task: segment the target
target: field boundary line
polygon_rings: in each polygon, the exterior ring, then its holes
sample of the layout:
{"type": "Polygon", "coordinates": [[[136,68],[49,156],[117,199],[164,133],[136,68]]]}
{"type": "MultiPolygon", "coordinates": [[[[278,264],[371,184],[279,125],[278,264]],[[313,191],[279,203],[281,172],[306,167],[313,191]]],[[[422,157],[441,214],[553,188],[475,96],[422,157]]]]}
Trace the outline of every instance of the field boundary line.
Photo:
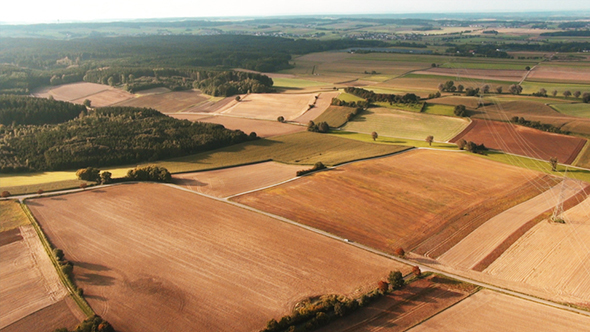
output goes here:
{"type": "Polygon", "coordinates": [[[59,264],[53,254],[50,243],[47,237],[46,237],[36,219],[24,202],[20,202],[19,204],[26,215],[27,215],[37,234],[59,277],[63,284],[66,288],[83,313],[89,317],[90,317],[96,314],[83,297],[79,295],[76,291],[72,281],[65,275],[59,266],[59,264]]]}
{"type": "Polygon", "coordinates": [[[574,167],[579,167],[577,165],[584,154],[585,153],[590,149],[590,140],[587,139],[585,144],[579,152],[575,159],[572,161],[571,166],[574,167]]]}

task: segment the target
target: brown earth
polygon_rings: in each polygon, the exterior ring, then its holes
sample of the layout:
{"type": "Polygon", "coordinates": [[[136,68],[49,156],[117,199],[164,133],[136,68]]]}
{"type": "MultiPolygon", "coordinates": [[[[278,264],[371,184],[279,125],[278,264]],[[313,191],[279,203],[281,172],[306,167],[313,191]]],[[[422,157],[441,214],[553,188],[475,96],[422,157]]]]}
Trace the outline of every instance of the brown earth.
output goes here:
{"type": "Polygon", "coordinates": [[[413,74],[437,75],[446,76],[451,76],[475,79],[480,80],[492,80],[505,81],[518,82],[523,78],[527,71],[525,70],[504,70],[482,69],[452,68],[437,68],[439,67],[421,71],[417,71],[413,74]]]}
{"type": "Polygon", "coordinates": [[[408,331],[412,332],[431,331],[473,331],[490,332],[511,331],[528,332],[551,331],[590,331],[590,317],[532,302],[488,290],[482,290],[460,302],[408,331]]]}
{"type": "Polygon", "coordinates": [[[160,184],[128,184],[57,197],[28,200],[28,204],[52,242],[63,250],[76,267],[74,271],[76,281],[85,291],[85,296],[96,313],[111,322],[118,331],[250,331],[263,328],[268,320],[287,314],[300,299],[327,293],[353,295],[370,287],[392,270],[409,271],[409,267],[286,223],[219,201],[160,184]]]}
{"type": "Polygon", "coordinates": [[[516,154],[544,160],[548,160],[552,157],[556,157],[559,163],[566,164],[572,163],[585,144],[586,140],[582,138],[545,132],[534,129],[501,122],[472,119],[473,123],[461,133],[450,141],[454,143],[461,139],[468,141],[472,141],[478,144],[484,144],[488,148],[494,149],[516,154]]]}
{"type": "Polygon", "coordinates": [[[322,332],[374,331],[379,330],[394,332],[404,331],[467,297],[473,289],[465,289],[458,287],[450,280],[435,276],[415,281],[377,301],[372,303],[347,317],[338,320],[317,331],[322,332]]]}
{"type": "Polygon", "coordinates": [[[218,110],[217,113],[227,115],[247,118],[267,120],[276,120],[279,116],[283,116],[287,120],[294,120],[302,115],[309,109],[309,105],[314,104],[316,94],[275,94],[269,93],[267,94],[251,94],[243,96],[241,102],[234,101],[229,103],[223,108],[218,110]]]}
{"type": "MultiPolygon", "coordinates": [[[[414,150],[393,156],[350,164],[328,171],[317,173],[282,185],[234,198],[232,200],[300,222],[390,253],[399,245],[408,251],[430,237],[447,229],[452,229],[450,236],[491,208],[487,202],[494,202],[503,209],[519,203],[513,200],[499,205],[498,200],[523,187],[532,179],[545,181],[545,175],[486,160],[461,153],[421,150],[414,150]]],[[[537,194],[536,187],[528,188],[526,195],[521,193],[519,199],[525,200],[537,194]]]]}
{"type": "Polygon", "coordinates": [[[318,94],[319,98],[316,100],[315,107],[309,110],[302,115],[293,120],[296,122],[304,124],[307,124],[315,119],[319,116],[330,107],[333,98],[335,98],[341,93],[337,92],[323,92],[318,94]]]}
{"type": "Polygon", "coordinates": [[[124,100],[133,98],[133,95],[127,92],[105,85],[93,83],[81,82],[77,83],[67,84],[56,86],[52,86],[43,88],[33,93],[34,96],[44,98],[52,96],[57,100],[66,101],[82,104],[84,100],[89,99],[93,107],[98,107],[107,106],[124,101],[124,100]]]}
{"type": "Polygon", "coordinates": [[[215,99],[211,99],[203,102],[195,106],[189,108],[184,111],[187,113],[212,113],[220,110],[224,108],[229,104],[235,101],[235,97],[227,97],[220,100],[215,99]]]}
{"type": "Polygon", "coordinates": [[[65,298],[57,302],[31,314],[1,329],[0,332],[20,332],[24,331],[31,332],[44,332],[53,331],[60,328],[67,328],[72,330],[82,321],[86,318],[84,314],[80,312],[75,302],[69,297],[65,297],[65,298]]]}
{"type": "Polygon", "coordinates": [[[144,95],[117,104],[117,106],[147,107],[155,109],[163,113],[168,113],[179,112],[200,104],[209,99],[199,91],[183,91],[163,93],[144,95]]]}
{"type": "Polygon", "coordinates": [[[171,114],[170,116],[179,119],[186,119],[194,121],[206,122],[220,124],[229,129],[236,130],[238,129],[243,131],[247,134],[254,132],[260,137],[270,137],[306,131],[307,127],[285,123],[281,123],[275,120],[259,120],[236,117],[228,116],[223,116],[197,115],[183,113],[181,114],[171,114]]]}
{"type": "Polygon", "coordinates": [[[527,77],[527,80],[536,81],[564,82],[581,83],[590,83],[590,68],[586,67],[576,66],[569,67],[563,66],[548,66],[542,65],[534,68],[527,77]]]}
{"type": "MultiPolygon", "coordinates": [[[[0,290],[0,330],[63,299],[69,294],[61,282],[32,225],[18,227],[19,234],[10,234],[14,241],[10,241],[0,246],[0,290]]],[[[46,316],[40,315],[41,320],[46,316]]]]}
{"type": "Polygon", "coordinates": [[[87,99],[91,101],[91,107],[101,107],[110,106],[133,98],[133,95],[125,91],[112,88],[111,89],[99,92],[95,94],[77,99],[70,101],[74,103],[81,104],[87,99]]]}
{"type": "Polygon", "coordinates": [[[173,182],[194,191],[213,196],[220,197],[225,197],[261,188],[291,179],[296,177],[296,172],[302,169],[302,166],[281,164],[274,162],[267,162],[250,165],[241,166],[210,171],[177,174],[173,175],[173,182]]]}

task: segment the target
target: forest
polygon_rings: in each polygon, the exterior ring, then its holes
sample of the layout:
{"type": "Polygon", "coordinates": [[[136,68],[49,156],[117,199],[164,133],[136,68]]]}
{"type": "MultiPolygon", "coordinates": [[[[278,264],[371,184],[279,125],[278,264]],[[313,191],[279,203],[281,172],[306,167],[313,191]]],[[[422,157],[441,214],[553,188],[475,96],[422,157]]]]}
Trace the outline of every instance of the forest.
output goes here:
{"type": "Polygon", "coordinates": [[[174,119],[152,109],[124,107],[104,107],[82,114],[74,119],[55,125],[18,125],[0,126],[0,172],[23,171],[40,171],[73,169],[91,166],[96,167],[131,164],[183,156],[238,143],[257,138],[255,132],[248,135],[238,130],[229,130],[221,125],[174,119]]]}
{"type": "Polygon", "coordinates": [[[79,116],[81,113],[86,112],[86,107],[82,105],[78,105],[70,103],[48,99],[42,99],[19,96],[7,95],[0,95],[0,124],[5,125],[32,125],[55,124],[71,120],[79,116]]]}

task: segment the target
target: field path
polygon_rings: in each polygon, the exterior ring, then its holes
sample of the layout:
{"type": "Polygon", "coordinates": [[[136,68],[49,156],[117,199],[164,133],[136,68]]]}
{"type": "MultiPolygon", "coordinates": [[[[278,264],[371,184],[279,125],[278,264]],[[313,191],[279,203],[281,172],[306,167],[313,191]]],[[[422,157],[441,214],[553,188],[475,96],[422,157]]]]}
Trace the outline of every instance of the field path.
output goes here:
{"type": "Polygon", "coordinates": [[[534,218],[555,206],[560,198],[566,200],[573,196],[582,190],[584,186],[574,180],[566,179],[558,185],[535,197],[527,201],[505,211],[492,218],[485,223],[437,259],[440,263],[461,269],[471,269],[498,247],[501,243],[522,226],[534,218]]]}

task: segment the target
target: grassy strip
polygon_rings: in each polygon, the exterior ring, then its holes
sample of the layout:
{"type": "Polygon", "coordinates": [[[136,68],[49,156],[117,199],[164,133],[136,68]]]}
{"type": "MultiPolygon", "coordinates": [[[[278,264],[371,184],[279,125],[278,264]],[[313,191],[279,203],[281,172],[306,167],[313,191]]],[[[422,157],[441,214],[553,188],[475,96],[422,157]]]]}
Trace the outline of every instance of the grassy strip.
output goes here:
{"type": "MultiPolygon", "coordinates": [[[[532,219],[518,229],[507,238],[488,255],[473,267],[473,270],[480,272],[484,271],[488,267],[506,251],[521,237],[536,225],[542,221],[549,218],[552,215],[553,207],[532,219]]],[[[564,211],[574,207],[585,199],[590,192],[590,186],[587,186],[581,191],[564,202],[563,203],[563,207],[564,211]]]]}
{"type": "Polygon", "coordinates": [[[390,144],[414,147],[419,147],[440,149],[451,150],[457,150],[457,145],[453,144],[433,142],[431,146],[425,141],[401,138],[383,136],[379,136],[374,142],[372,136],[368,134],[344,131],[331,131],[330,134],[336,136],[348,139],[379,144],[390,144]]]}
{"type": "Polygon", "coordinates": [[[6,231],[22,226],[29,224],[29,220],[20,207],[18,203],[12,200],[8,200],[4,201],[0,201],[0,232],[6,231]]]}
{"type": "MultiPolygon", "coordinates": [[[[51,182],[44,182],[51,179],[45,176],[39,176],[39,183],[37,184],[22,185],[8,186],[2,186],[2,191],[6,190],[10,192],[12,196],[17,195],[36,193],[40,188],[45,192],[47,192],[70,189],[79,188],[81,183],[87,183],[90,185],[95,184],[92,182],[81,180],[67,180],[51,182]]],[[[16,179],[9,182],[11,183],[17,182],[16,179]]],[[[71,171],[75,175],[75,171],[71,171]]]]}
{"type": "Polygon", "coordinates": [[[91,317],[95,314],[93,310],[82,296],[77,293],[77,288],[69,277],[65,275],[60,267],[59,263],[54,255],[49,241],[43,232],[37,221],[34,217],[26,204],[20,203],[21,206],[24,212],[35,229],[44,248],[52,263],[53,264],[60,279],[69,292],[73,299],[84,313],[89,317],[91,317]]]}
{"type": "Polygon", "coordinates": [[[380,106],[378,107],[382,107],[394,109],[399,109],[414,112],[422,112],[424,108],[426,103],[410,104],[399,104],[395,103],[391,104],[387,102],[375,102],[374,104],[380,106]]]}
{"type": "Polygon", "coordinates": [[[323,122],[327,122],[329,126],[333,128],[337,128],[343,126],[348,120],[349,114],[356,114],[356,108],[343,106],[337,106],[331,105],[319,116],[313,121],[316,123],[323,122]]]}

